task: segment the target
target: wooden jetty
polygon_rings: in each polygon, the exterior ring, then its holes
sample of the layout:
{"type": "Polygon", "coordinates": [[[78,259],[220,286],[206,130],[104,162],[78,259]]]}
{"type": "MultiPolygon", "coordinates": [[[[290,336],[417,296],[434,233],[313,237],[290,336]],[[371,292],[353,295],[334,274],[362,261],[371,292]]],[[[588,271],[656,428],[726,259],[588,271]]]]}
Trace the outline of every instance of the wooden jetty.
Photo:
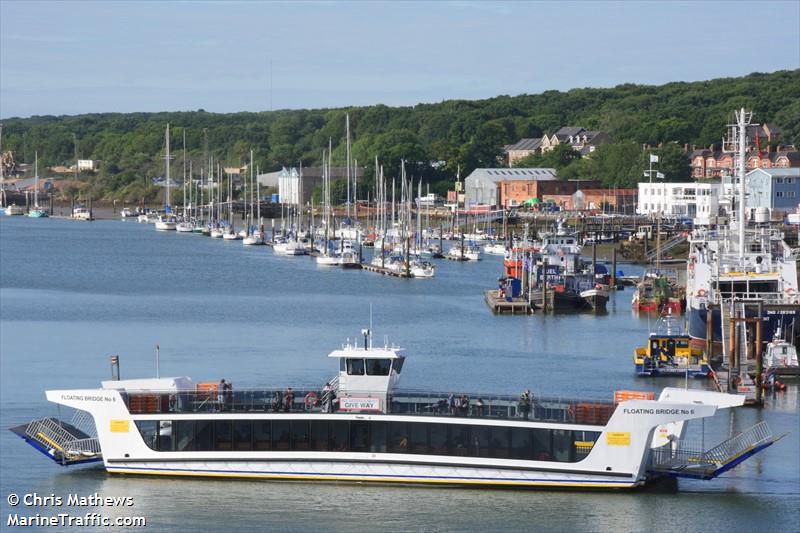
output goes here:
{"type": "Polygon", "coordinates": [[[512,298],[511,302],[505,298],[501,298],[498,291],[493,289],[484,291],[485,301],[494,314],[523,314],[525,315],[533,313],[533,309],[526,299],[520,297],[512,298]]]}
{"type": "Polygon", "coordinates": [[[373,265],[369,263],[361,263],[361,269],[381,274],[386,275],[402,278],[412,278],[415,277],[411,274],[406,272],[405,269],[401,271],[397,271],[373,265]]]}

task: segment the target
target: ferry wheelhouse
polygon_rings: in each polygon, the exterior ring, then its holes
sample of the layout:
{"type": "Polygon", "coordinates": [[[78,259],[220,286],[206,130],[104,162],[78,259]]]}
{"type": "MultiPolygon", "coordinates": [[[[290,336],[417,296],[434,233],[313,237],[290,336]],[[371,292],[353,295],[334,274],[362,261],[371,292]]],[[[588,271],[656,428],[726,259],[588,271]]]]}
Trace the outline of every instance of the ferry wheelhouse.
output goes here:
{"type": "Polygon", "coordinates": [[[215,384],[194,383],[189,377],[104,381],[99,389],[47,390],[47,400],[77,410],[78,417],[69,422],[53,418],[39,419],[11,430],[47,456],[64,465],[101,461],[110,474],[127,474],[435,484],[528,487],[563,487],[629,489],[665,477],[712,478],[776,441],[764,422],[708,451],[690,449],[682,444],[687,421],[712,416],[720,409],[742,405],[743,397],[695,390],[664,389],[657,399],[623,399],[619,402],[536,397],[524,402],[511,395],[455,394],[401,390],[397,386],[408,358],[395,346],[374,347],[367,332],[362,346],[345,345],[328,356],[337,362],[338,374],[321,390],[218,389],[215,384]]]}

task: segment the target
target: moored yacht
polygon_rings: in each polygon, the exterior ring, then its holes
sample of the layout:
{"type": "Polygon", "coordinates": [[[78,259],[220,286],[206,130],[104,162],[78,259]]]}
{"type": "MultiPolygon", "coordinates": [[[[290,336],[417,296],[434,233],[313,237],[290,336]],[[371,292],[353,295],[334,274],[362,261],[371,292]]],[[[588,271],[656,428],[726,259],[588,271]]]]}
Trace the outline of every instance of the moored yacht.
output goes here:
{"type": "Polygon", "coordinates": [[[398,384],[408,357],[396,345],[373,346],[369,330],[364,330],[364,345],[347,344],[329,354],[339,370],[324,388],[240,389],[213,383],[197,383],[186,377],[121,380],[112,359],[113,381],[104,381],[99,389],[47,390],[47,400],[81,413],[70,422],[48,416],[10,429],[46,456],[63,465],[101,461],[110,474],[195,476],[367,482],[387,482],[498,487],[544,487],[602,489],[630,489],[667,477],[713,478],[775,442],[765,421],[705,452],[683,446],[688,421],[711,417],[720,409],[742,405],[744,398],[715,392],[666,388],[655,401],[652,394],[630,393],[611,401],[558,399],[539,396],[522,403],[516,395],[457,394],[457,404],[448,401],[448,393],[398,389],[398,384]]]}

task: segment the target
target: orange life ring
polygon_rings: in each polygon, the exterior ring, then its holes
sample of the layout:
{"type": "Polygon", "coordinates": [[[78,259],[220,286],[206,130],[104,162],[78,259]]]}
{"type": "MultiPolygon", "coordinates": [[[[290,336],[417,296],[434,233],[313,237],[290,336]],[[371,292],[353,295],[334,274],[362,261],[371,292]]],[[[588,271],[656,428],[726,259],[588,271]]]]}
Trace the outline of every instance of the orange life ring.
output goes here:
{"type": "Polygon", "coordinates": [[[312,391],[307,394],[304,399],[305,407],[309,408],[313,407],[318,401],[318,395],[314,392],[312,391]]]}
{"type": "Polygon", "coordinates": [[[697,294],[698,297],[705,297],[707,293],[708,292],[704,289],[699,289],[696,294],[697,294]]]}

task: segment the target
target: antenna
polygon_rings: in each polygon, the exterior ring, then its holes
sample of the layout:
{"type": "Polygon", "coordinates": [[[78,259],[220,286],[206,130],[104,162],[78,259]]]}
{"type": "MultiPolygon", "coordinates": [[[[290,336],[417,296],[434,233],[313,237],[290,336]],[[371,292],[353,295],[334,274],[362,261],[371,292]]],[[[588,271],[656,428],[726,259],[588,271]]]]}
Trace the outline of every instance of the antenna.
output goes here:
{"type": "Polygon", "coordinates": [[[160,379],[160,346],[157,342],[156,347],[156,377],[160,379]]]}

